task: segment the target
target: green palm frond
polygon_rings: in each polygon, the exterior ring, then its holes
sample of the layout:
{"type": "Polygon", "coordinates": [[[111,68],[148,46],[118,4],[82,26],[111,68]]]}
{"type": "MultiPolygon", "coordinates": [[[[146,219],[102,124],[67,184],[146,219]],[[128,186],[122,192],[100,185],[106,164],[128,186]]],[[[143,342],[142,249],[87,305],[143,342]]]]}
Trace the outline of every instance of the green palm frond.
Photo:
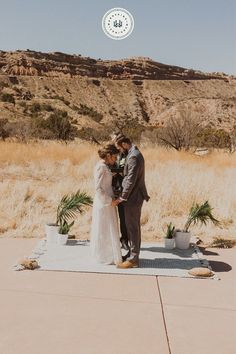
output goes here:
{"type": "Polygon", "coordinates": [[[64,220],[68,222],[68,221],[75,218],[79,212],[79,214],[80,214],[84,212],[84,207],[87,206],[91,206],[93,202],[92,198],[86,193],[79,190],[75,193],[63,196],[58,206],[57,211],[57,223],[62,224],[63,219],[64,220]]]}
{"type": "Polygon", "coordinates": [[[60,234],[68,234],[70,229],[74,224],[74,220],[73,222],[69,224],[64,220],[60,226],[59,231],[60,234]]]}
{"type": "Polygon", "coordinates": [[[208,221],[210,221],[215,225],[219,225],[220,223],[212,214],[212,210],[214,209],[210,206],[208,200],[201,205],[197,203],[193,204],[191,208],[190,209],[189,215],[186,223],[184,227],[184,231],[187,233],[191,224],[197,224],[199,221],[202,225],[206,225],[208,221]]]}

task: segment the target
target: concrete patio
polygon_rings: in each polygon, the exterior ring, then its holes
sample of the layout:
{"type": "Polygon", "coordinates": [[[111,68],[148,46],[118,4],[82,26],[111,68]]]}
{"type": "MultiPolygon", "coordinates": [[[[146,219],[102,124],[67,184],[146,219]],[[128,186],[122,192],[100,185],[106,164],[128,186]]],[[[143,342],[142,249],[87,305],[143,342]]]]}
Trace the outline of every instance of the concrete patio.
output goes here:
{"type": "Polygon", "coordinates": [[[67,272],[13,271],[12,266],[18,259],[28,255],[38,241],[34,239],[17,239],[1,238],[0,243],[0,299],[1,309],[0,332],[0,354],[153,354],[234,354],[236,344],[236,285],[235,281],[236,249],[223,250],[217,249],[207,250],[207,258],[211,263],[213,270],[217,271],[221,279],[220,281],[213,280],[176,278],[169,277],[93,274],[67,272]]]}

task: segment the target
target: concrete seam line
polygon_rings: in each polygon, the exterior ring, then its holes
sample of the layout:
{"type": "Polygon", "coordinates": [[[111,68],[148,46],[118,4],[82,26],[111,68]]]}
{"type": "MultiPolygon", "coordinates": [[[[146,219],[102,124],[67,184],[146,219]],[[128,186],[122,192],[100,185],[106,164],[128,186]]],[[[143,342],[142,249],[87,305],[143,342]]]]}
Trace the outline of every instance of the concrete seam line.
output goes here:
{"type": "Polygon", "coordinates": [[[156,276],[156,280],[158,292],[159,294],[161,307],[162,315],[165,331],[167,342],[169,354],[171,354],[171,351],[169,338],[167,330],[167,326],[165,316],[163,303],[162,298],[160,287],[158,279],[158,276],[156,276]]]}
{"type": "Polygon", "coordinates": [[[155,305],[159,304],[158,302],[150,301],[135,300],[116,298],[100,297],[96,297],[84,295],[78,295],[64,294],[54,293],[50,293],[39,291],[24,290],[12,289],[0,289],[0,293],[3,292],[11,292],[16,293],[16,292],[24,294],[28,294],[44,296],[54,296],[61,297],[74,298],[78,298],[92,300],[105,300],[113,302],[125,302],[143,304],[151,305],[155,305]]]}

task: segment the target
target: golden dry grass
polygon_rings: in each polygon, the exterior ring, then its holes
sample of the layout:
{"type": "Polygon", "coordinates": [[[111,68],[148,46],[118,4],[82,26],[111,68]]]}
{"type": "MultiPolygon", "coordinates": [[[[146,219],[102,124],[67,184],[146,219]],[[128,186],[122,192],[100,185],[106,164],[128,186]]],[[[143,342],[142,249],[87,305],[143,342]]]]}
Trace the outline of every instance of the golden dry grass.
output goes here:
{"type": "MultiPolygon", "coordinates": [[[[55,219],[56,206],[62,195],[79,189],[84,190],[93,195],[93,168],[97,160],[96,146],[79,142],[65,144],[54,142],[27,143],[0,142],[0,191],[1,195],[0,220],[0,235],[12,237],[44,237],[44,224],[55,219]]],[[[168,221],[172,221],[178,228],[182,227],[189,209],[193,201],[202,202],[208,199],[214,210],[214,215],[223,222],[220,228],[209,225],[203,228],[195,227],[192,230],[194,234],[205,240],[209,240],[216,236],[230,238],[235,237],[236,201],[236,156],[216,151],[204,157],[200,157],[190,153],[168,150],[158,147],[151,147],[145,146],[141,148],[146,160],[146,177],[147,187],[151,198],[150,202],[144,204],[142,216],[143,240],[157,239],[163,237],[163,229],[168,221]]],[[[71,231],[79,238],[89,238],[91,218],[91,208],[85,214],[79,217],[71,231]]]]}

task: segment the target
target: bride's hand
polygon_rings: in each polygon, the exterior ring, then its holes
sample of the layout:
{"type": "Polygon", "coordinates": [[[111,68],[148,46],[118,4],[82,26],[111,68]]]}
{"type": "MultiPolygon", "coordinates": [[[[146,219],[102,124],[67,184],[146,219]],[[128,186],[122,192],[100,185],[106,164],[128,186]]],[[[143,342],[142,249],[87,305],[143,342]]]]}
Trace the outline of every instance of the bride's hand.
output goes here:
{"type": "Polygon", "coordinates": [[[114,207],[118,205],[117,199],[113,199],[111,205],[112,206],[114,207]]]}

